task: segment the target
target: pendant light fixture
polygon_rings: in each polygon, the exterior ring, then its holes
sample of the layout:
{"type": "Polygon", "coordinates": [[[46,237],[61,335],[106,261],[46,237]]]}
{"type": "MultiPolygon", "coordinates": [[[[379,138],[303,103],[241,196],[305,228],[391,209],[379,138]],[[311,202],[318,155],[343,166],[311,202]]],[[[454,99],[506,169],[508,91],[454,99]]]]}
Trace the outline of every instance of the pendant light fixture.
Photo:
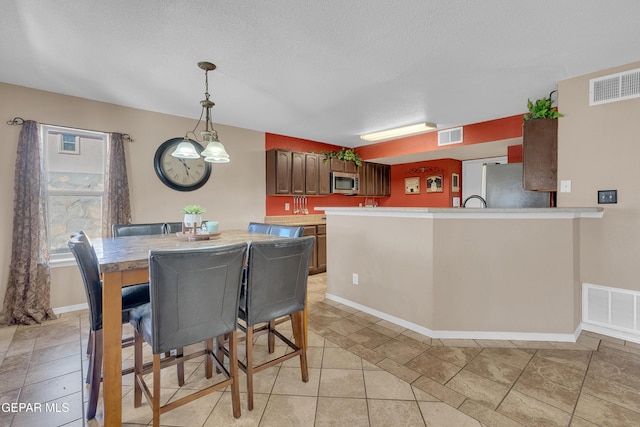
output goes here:
{"type": "Polygon", "coordinates": [[[208,89],[208,72],[216,69],[215,65],[209,62],[198,62],[198,67],[205,71],[205,100],[200,101],[202,108],[201,115],[193,130],[186,133],[183,141],[179,143],[175,150],[171,155],[175,157],[186,159],[194,159],[203,156],[206,162],[215,163],[227,163],[231,160],[222,143],[219,141],[217,133],[213,128],[210,116],[211,109],[215,104],[209,99],[210,95],[208,89]],[[189,134],[193,135],[194,139],[206,147],[199,155],[193,144],[193,141],[189,139],[189,134]],[[198,138],[195,133],[202,120],[202,116],[206,111],[205,130],[200,131],[201,138],[198,138]]]}

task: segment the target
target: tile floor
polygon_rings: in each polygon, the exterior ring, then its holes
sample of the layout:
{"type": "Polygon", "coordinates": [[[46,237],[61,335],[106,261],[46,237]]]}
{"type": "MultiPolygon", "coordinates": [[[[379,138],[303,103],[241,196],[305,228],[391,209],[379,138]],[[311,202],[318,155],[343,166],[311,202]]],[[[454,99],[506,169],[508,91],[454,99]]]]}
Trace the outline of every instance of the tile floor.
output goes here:
{"type": "MultiPolygon", "coordinates": [[[[309,277],[309,383],[301,383],[298,360],[293,360],[255,375],[255,410],[246,409],[246,393],[242,393],[242,418],[232,419],[229,392],[217,392],[162,416],[161,424],[167,426],[350,426],[640,426],[640,345],[586,332],[575,343],[463,340],[441,340],[431,339],[369,315],[325,299],[325,274],[309,277]]],[[[0,426],[82,426],[87,389],[83,381],[88,360],[84,353],[88,328],[88,317],[86,312],[65,314],[58,319],[41,325],[0,328],[0,426]],[[16,402],[31,404],[18,411],[9,404],[16,402]]],[[[195,360],[186,364],[186,385],[179,389],[172,367],[163,371],[162,399],[167,402],[205,384],[202,362],[195,360]]],[[[149,425],[151,413],[146,401],[138,410],[133,408],[132,377],[123,378],[123,416],[125,425],[149,425]]],[[[103,413],[100,401],[97,417],[85,425],[102,425],[103,413]]],[[[256,349],[259,355],[267,355],[263,336],[258,339],[256,349]]],[[[131,365],[132,349],[124,349],[124,364],[131,365]]],[[[241,373],[241,393],[245,390],[241,373]]]]}

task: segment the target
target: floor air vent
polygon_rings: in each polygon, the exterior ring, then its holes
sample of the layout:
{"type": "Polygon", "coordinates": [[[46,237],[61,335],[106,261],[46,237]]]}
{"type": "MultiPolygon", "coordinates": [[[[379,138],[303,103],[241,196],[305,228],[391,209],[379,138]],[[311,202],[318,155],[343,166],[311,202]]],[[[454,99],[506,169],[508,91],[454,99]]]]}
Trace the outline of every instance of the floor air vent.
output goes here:
{"type": "Polygon", "coordinates": [[[442,146],[446,145],[462,143],[463,141],[463,127],[459,127],[440,131],[438,133],[438,146],[442,146]]]}
{"type": "Polygon", "coordinates": [[[630,336],[640,337],[640,292],[622,289],[582,283],[582,320],[584,329],[600,332],[613,332],[619,336],[632,337],[630,336]]]}
{"type": "Polygon", "coordinates": [[[596,105],[640,97],[640,68],[628,71],[601,77],[590,80],[590,106],[596,105]]]}

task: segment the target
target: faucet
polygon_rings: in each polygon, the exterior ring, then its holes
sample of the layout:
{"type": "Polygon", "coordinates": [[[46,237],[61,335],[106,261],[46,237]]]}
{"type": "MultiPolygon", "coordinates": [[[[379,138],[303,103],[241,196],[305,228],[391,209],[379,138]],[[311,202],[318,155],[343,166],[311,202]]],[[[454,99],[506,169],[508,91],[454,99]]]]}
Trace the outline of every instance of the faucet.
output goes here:
{"type": "Polygon", "coordinates": [[[466,203],[471,199],[478,199],[482,202],[483,208],[486,208],[487,206],[486,200],[482,197],[478,195],[471,195],[465,199],[462,206],[463,208],[466,207],[466,203]]]}

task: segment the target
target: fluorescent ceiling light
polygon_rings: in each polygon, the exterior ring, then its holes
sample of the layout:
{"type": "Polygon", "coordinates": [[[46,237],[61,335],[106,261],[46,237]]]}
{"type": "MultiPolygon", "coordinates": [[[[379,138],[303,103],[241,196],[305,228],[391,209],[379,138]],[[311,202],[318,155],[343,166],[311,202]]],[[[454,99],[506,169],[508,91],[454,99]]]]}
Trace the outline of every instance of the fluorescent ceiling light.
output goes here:
{"type": "Polygon", "coordinates": [[[436,124],[427,122],[391,129],[361,135],[360,138],[371,142],[394,138],[407,135],[414,134],[431,130],[438,128],[436,124]]]}

